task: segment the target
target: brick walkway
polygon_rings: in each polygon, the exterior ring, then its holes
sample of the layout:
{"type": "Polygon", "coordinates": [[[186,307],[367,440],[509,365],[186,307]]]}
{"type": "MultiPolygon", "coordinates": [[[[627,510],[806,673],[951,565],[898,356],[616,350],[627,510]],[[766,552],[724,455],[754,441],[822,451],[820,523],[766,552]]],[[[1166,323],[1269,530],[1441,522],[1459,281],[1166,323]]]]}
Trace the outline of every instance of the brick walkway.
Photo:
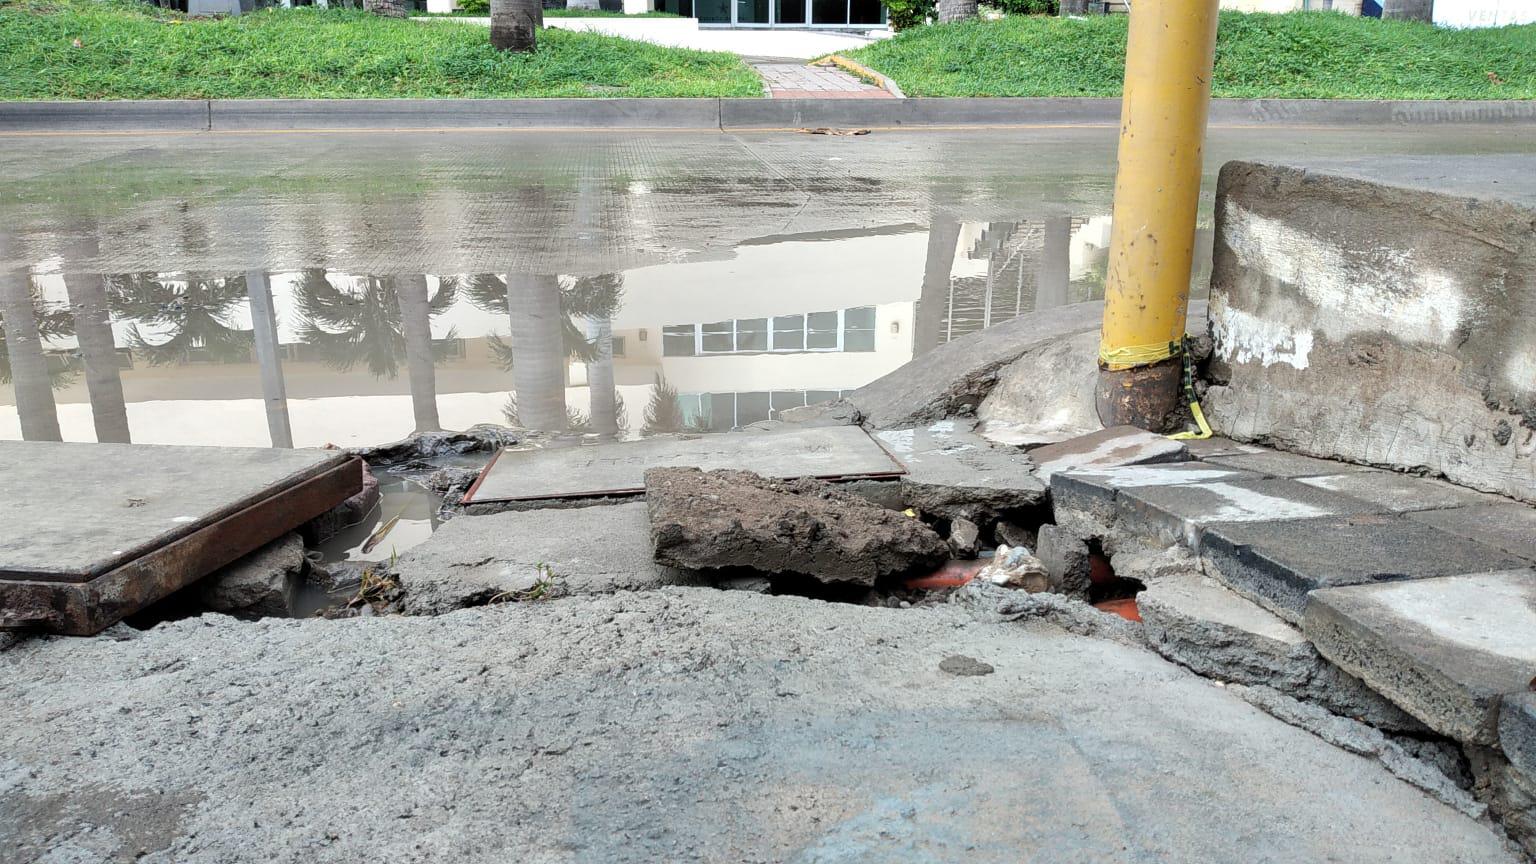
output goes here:
{"type": "Polygon", "coordinates": [[[753,64],[768,86],[771,98],[894,98],[892,94],[883,89],[864,82],[835,66],[817,66],[792,63],[765,62],[753,64]]]}

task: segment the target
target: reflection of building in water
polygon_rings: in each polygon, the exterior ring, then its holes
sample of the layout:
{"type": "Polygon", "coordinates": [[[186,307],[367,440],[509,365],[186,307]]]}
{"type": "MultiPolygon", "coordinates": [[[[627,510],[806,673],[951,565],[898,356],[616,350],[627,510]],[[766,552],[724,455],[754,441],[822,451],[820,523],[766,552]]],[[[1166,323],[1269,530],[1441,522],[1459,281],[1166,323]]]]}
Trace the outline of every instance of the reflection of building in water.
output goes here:
{"type": "Polygon", "coordinates": [[[738,245],[730,259],[668,264],[588,277],[517,274],[365,276],[317,271],[196,274],[56,275],[67,263],[55,261],[0,279],[4,374],[11,391],[0,390],[0,437],[282,446],[361,445],[402,437],[415,429],[460,428],[513,415],[529,427],[638,434],[658,376],[675,395],[679,426],[723,430],[775,417],[786,408],[833,398],[896,369],[921,351],[1024,312],[1101,296],[1108,219],[1060,218],[1026,223],[937,220],[929,232],[909,226],[766,239],[738,245]]]}

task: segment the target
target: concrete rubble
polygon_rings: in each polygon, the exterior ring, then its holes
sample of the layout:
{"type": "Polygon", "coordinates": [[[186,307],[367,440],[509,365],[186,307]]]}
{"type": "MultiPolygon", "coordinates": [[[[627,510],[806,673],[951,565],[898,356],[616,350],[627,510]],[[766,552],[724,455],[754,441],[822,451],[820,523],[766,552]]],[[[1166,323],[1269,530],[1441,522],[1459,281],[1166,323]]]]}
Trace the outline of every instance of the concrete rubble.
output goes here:
{"type": "Polygon", "coordinates": [[[950,419],[915,428],[881,431],[874,436],[906,470],[899,480],[904,505],[947,520],[959,518],[987,525],[1006,515],[1038,506],[1045,497],[1046,487],[1035,475],[1035,464],[1029,456],[1015,448],[996,445],[975,433],[971,421],[950,419]]]}
{"type": "Polygon", "coordinates": [[[824,581],[872,585],[881,577],[935,567],[949,556],[944,539],[920,521],[870,503],[817,480],[771,480],[743,471],[658,468],[645,473],[646,499],[651,525],[652,549],[657,562],[690,569],[748,568],[762,572],[800,574],[824,581]]]}
{"type": "Polygon", "coordinates": [[[199,602],[209,610],[243,617],[292,616],[295,597],[305,577],[307,564],[303,539],[296,533],[289,533],[199,581],[195,587],[199,602]]]}

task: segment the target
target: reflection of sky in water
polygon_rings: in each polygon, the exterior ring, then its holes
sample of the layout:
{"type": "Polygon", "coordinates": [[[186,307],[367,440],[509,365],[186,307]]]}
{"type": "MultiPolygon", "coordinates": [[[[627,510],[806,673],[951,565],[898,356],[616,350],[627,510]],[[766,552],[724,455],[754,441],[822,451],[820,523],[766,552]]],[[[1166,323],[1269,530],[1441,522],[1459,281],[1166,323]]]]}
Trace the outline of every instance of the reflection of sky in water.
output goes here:
{"type": "MultiPolygon", "coordinates": [[[[1014,222],[939,221],[930,231],[909,226],[742,243],[730,258],[649,266],[596,277],[490,275],[364,276],[316,270],[241,274],[62,274],[69,262],[53,259],[33,265],[31,310],[8,287],[0,316],[29,315],[40,336],[42,364],[23,362],[22,387],[0,390],[0,438],[24,437],[18,400],[34,415],[52,410],[64,440],[130,439],[136,442],[266,446],[290,436],[294,446],[363,446],[403,437],[415,429],[516,421],[531,428],[630,436],[675,428],[721,431],[776,417],[780,410],[832,398],[888,373],[925,349],[1033,309],[1101,296],[1107,218],[1014,222]],[[95,307],[105,306],[107,327],[90,328],[95,307]]],[[[10,359],[40,345],[24,339],[7,341],[4,371],[11,377],[10,359]]]]}

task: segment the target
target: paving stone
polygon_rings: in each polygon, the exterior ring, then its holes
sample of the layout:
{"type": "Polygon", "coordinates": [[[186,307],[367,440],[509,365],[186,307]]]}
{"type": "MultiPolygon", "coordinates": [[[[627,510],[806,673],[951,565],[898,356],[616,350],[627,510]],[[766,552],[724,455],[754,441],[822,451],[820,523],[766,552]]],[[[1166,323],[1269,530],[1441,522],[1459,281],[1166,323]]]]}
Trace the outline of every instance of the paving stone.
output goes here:
{"type": "Polygon", "coordinates": [[[699,575],[660,565],[652,559],[650,522],[644,501],[607,506],[522,511],[483,516],[462,516],[444,523],[429,539],[405,552],[394,567],[405,593],[401,606],[407,614],[440,614],[461,608],[485,604],[492,599],[514,599],[544,578],[552,582],[553,594],[589,594],[654,588],[666,585],[708,585],[699,575]]]}
{"type": "Polygon", "coordinates": [[[1059,471],[1090,470],[1133,465],[1189,461],[1189,450],[1181,442],[1131,426],[1118,426],[1105,429],[1055,444],[1049,444],[1030,451],[1030,455],[1037,465],[1037,477],[1046,482],[1059,471]]]}
{"type": "Polygon", "coordinates": [[[1430,525],[1452,534],[1474,540],[1529,560],[1536,561],[1536,508],[1513,502],[1499,504],[1409,514],[1410,519],[1430,525]]]}
{"type": "Polygon", "coordinates": [[[1119,526],[1159,544],[1181,543],[1192,551],[1199,551],[1202,535],[1212,526],[1234,523],[1269,522],[1339,516],[1368,512],[1376,509],[1373,505],[1344,495],[1304,485],[1293,480],[1272,478],[1164,486],[1147,486],[1122,490],[1118,498],[1117,517],[1119,526]]]}
{"type": "Polygon", "coordinates": [[[966,518],[979,523],[995,520],[1001,513],[1034,507],[1044,500],[1047,486],[1035,475],[1035,462],[1023,450],[991,443],[977,434],[971,421],[945,420],[928,426],[875,433],[875,437],[907,472],[900,479],[905,505],[946,518],[966,518]]]}
{"type": "Polygon", "coordinates": [[[1499,741],[1498,708],[1503,695],[1527,692],[1536,666],[1536,572],[1525,569],[1320,590],[1311,596],[1302,628],[1323,655],[1389,698],[1436,731],[1462,741],[1491,746],[1499,741]]]}
{"type": "Polygon", "coordinates": [[[1525,692],[1504,696],[1499,713],[1499,739],[1500,747],[1513,766],[1536,781],[1536,692],[1525,692]]]}
{"type": "Polygon", "coordinates": [[[1078,538],[1106,537],[1117,520],[1116,500],[1127,490],[1147,487],[1184,485],[1261,479],[1259,474],[1197,462],[1126,466],[1086,471],[1059,472],[1052,476],[1050,487],[1055,523],[1078,538]]]}
{"type": "Polygon", "coordinates": [[[1450,535],[1394,514],[1364,514],[1351,516],[1268,522],[1239,522],[1211,526],[1203,536],[1201,554],[1208,571],[1234,589],[1292,623],[1300,622],[1309,592],[1317,589],[1521,568],[1526,562],[1493,548],[1450,535]]]}
{"type": "Polygon", "coordinates": [[[1373,468],[1333,460],[1321,459],[1283,451],[1263,450],[1261,452],[1205,457],[1205,461],[1229,467],[1253,471],[1274,477],[1295,478],[1323,475],[1331,475],[1349,471],[1371,471],[1373,468]]]}
{"type": "Polygon", "coordinates": [[[1213,436],[1205,439],[1190,439],[1183,442],[1192,456],[1197,459],[1206,459],[1211,457],[1250,454],[1266,452],[1264,448],[1253,445],[1241,443],[1221,436],[1213,436]]]}
{"type": "Polygon", "coordinates": [[[1499,502],[1498,497],[1476,492],[1441,481],[1393,472],[1377,470],[1366,470],[1299,478],[1298,482],[1358,498],[1390,512],[1406,512],[1441,509],[1499,502]]]}

